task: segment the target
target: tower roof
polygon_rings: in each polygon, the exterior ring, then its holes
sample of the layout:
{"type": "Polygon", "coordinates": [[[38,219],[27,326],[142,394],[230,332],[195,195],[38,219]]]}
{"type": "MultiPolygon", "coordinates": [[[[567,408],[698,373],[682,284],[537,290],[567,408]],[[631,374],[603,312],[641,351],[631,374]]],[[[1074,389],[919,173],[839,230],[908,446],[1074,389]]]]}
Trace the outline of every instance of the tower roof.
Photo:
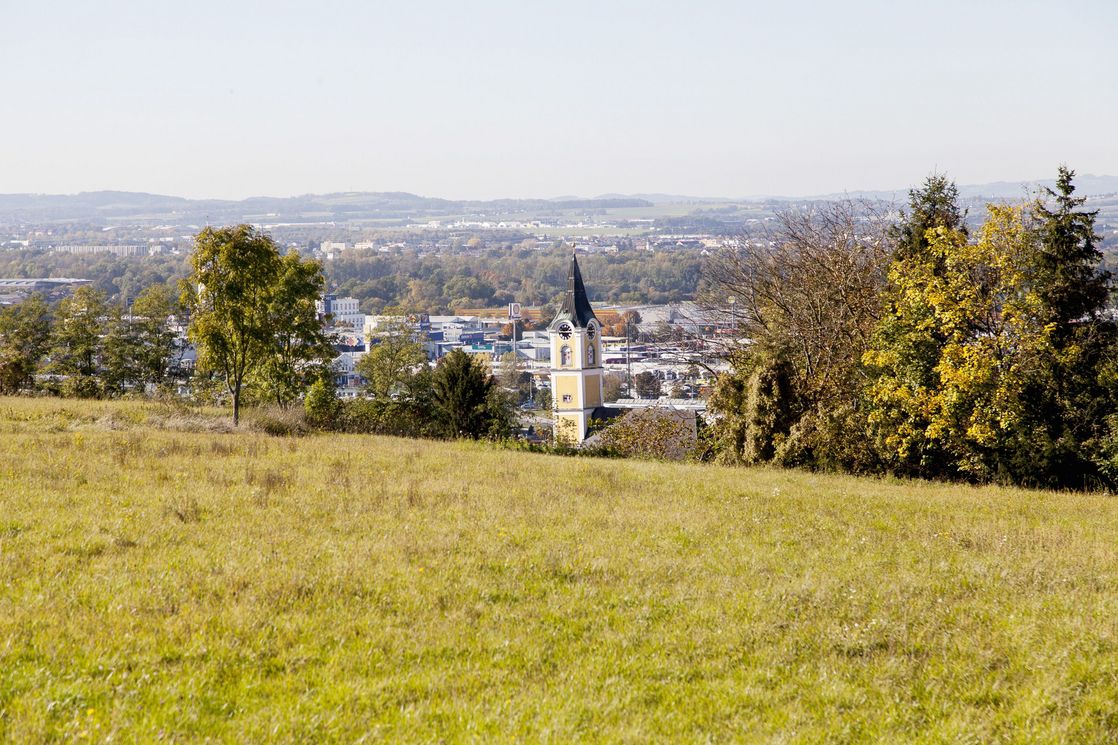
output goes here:
{"type": "Polygon", "coordinates": [[[568,273],[567,288],[562,306],[548,328],[555,328],[561,321],[569,321],[574,328],[585,328],[591,320],[597,320],[587,296],[576,257],[573,253],[568,273]]]}

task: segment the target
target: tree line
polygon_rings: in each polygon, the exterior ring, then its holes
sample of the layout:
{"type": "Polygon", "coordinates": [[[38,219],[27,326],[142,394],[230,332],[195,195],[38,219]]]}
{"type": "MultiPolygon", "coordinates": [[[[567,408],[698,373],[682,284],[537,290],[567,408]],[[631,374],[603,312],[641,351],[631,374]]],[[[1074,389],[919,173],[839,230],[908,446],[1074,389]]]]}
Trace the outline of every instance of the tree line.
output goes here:
{"type": "Polygon", "coordinates": [[[1108,301],[1113,288],[1110,274],[1102,268],[1094,212],[1081,209],[1085,200],[1074,195],[1073,172],[1061,167],[1055,188],[1024,204],[989,204],[983,224],[971,235],[953,182],[938,174],[910,193],[910,205],[895,219],[850,203],[784,214],[773,240],[754,242],[719,255],[706,267],[706,305],[724,313],[728,296],[735,298],[741,334],[725,351],[733,370],[720,378],[712,397],[714,449],[723,461],[778,464],[854,472],[1064,488],[1110,486],[1118,480],[1118,331],[1108,301]]]}
{"type": "Polygon", "coordinates": [[[38,294],[16,305],[0,308],[0,392],[10,394],[40,389],[57,394],[89,398],[121,395],[133,391],[148,391],[172,385],[185,374],[179,365],[181,349],[168,325],[168,319],[175,314],[176,300],[163,285],[153,285],[138,294],[130,309],[109,303],[104,292],[90,286],[82,286],[53,308],[38,294]]]}
{"type": "MultiPolygon", "coordinates": [[[[390,254],[350,250],[333,259],[327,269],[330,282],[338,293],[358,298],[365,313],[450,313],[460,309],[498,307],[514,301],[533,306],[553,305],[557,308],[565,290],[570,247],[555,248],[523,248],[482,249],[468,253],[420,253],[412,251],[390,254]]],[[[588,276],[594,276],[594,298],[597,303],[670,303],[694,298],[698,286],[703,258],[694,251],[652,252],[622,247],[615,253],[588,254],[582,259],[588,276]]]]}
{"type": "MultiPolygon", "coordinates": [[[[348,250],[322,266],[330,291],[358,298],[363,312],[374,314],[413,313],[451,313],[463,308],[499,307],[513,301],[532,306],[558,304],[565,289],[570,247],[535,247],[520,244],[481,248],[465,252],[423,252],[413,249],[397,249],[392,252],[348,250]]],[[[190,257],[170,254],[142,257],[86,256],[34,249],[0,252],[0,277],[66,276],[87,278],[110,302],[129,303],[145,288],[160,283],[173,293],[191,272],[190,257]]],[[[677,302],[694,298],[700,279],[702,257],[695,251],[649,252],[622,245],[615,254],[592,254],[583,258],[589,272],[593,273],[595,302],[640,304],[677,302]]]]}
{"type": "Polygon", "coordinates": [[[203,229],[196,237],[188,277],[181,281],[178,296],[160,282],[140,291],[128,308],[114,302],[97,286],[83,285],[53,308],[38,294],[19,304],[0,309],[0,393],[37,391],[86,398],[189,392],[196,400],[230,402],[235,426],[240,422],[243,404],[270,404],[282,409],[305,405],[311,423],[323,428],[420,436],[457,437],[505,436],[512,428],[512,400],[482,365],[460,351],[450,355],[430,370],[423,347],[403,328],[379,336],[359,367],[368,380],[368,399],[345,403],[335,400],[332,363],[336,353],[315,305],[326,287],[322,264],[281,250],[271,237],[247,225],[203,229]],[[185,326],[185,337],[197,355],[192,365],[182,360],[186,346],[175,326],[185,326]]]}

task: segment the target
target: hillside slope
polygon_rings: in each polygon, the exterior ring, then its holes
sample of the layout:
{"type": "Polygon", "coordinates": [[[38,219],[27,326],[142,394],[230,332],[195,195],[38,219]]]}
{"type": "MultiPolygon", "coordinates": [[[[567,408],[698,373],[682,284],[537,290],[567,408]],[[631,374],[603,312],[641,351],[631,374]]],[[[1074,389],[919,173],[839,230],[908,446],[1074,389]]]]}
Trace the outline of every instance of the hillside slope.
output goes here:
{"type": "Polygon", "coordinates": [[[59,739],[279,741],[436,740],[781,741],[1115,741],[1118,731],[1118,505],[1108,497],[871,481],[788,472],[550,457],[473,444],[445,444],[356,436],[291,439],[155,428],[196,426],[150,406],[0,399],[0,741],[59,739]]]}

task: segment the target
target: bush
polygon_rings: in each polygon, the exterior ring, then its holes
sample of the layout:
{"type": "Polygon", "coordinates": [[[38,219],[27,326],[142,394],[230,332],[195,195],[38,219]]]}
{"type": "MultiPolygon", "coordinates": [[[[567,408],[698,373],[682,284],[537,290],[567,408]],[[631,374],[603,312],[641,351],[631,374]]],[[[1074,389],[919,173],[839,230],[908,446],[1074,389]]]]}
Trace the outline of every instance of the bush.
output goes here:
{"type": "Polygon", "coordinates": [[[390,435],[406,437],[436,437],[436,427],[428,409],[416,401],[387,399],[355,399],[342,402],[341,412],[335,429],[346,432],[390,435]]]}
{"type": "Polygon", "coordinates": [[[68,376],[62,384],[61,389],[62,395],[69,398],[94,399],[101,398],[104,393],[101,382],[97,377],[76,374],[68,376]]]}
{"type": "Polygon", "coordinates": [[[246,413],[245,420],[251,429],[273,436],[299,436],[307,434],[309,430],[304,413],[296,407],[286,409],[272,408],[251,410],[246,413]]]}
{"type": "Polygon", "coordinates": [[[307,422],[312,426],[319,428],[331,429],[336,427],[343,411],[342,402],[337,399],[332,380],[323,376],[313,383],[308,391],[304,403],[304,409],[307,422]]]}
{"type": "Polygon", "coordinates": [[[623,457],[659,460],[683,460],[692,456],[696,451],[697,437],[694,413],[651,407],[631,411],[603,430],[600,435],[601,446],[605,453],[623,457]]]}

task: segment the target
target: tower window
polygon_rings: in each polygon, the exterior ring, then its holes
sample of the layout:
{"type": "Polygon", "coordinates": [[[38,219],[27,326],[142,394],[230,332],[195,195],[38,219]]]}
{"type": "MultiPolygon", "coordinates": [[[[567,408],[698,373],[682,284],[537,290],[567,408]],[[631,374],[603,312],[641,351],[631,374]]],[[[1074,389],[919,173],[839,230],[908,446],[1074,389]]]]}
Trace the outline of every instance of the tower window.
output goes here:
{"type": "Polygon", "coordinates": [[[593,342],[591,342],[588,347],[587,352],[587,361],[589,365],[595,365],[595,346],[593,342]]]}
{"type": "Polygon", "coordinates": [[[565,345],[561,347],[560,353],[561,365],[565,367],[571,365],[571,350],[569,346],[565,345]]]}
{"type": "Polygon", "coordinates": [[[572,400],[572,395],[570,394],[563,394],[562,399],[564,403],[570,403],[572,400]]]}

